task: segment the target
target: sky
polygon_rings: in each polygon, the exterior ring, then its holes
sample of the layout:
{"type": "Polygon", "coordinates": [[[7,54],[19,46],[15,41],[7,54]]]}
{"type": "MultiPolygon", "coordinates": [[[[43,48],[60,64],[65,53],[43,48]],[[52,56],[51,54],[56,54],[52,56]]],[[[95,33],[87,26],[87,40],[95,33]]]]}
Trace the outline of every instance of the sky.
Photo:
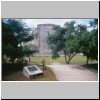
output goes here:
{"type": "Polygon", "coordinates": [[[89,22],[94,19],[23,19],[23,20],[26,24],[27,25],[29,26],[27,27],[36,28],[38,24],[54,24],[58,25],[63,26],[65,22],[69,22],[73,20],[74,21],[78,24],[90,25],[89,24],[89,22]]]}

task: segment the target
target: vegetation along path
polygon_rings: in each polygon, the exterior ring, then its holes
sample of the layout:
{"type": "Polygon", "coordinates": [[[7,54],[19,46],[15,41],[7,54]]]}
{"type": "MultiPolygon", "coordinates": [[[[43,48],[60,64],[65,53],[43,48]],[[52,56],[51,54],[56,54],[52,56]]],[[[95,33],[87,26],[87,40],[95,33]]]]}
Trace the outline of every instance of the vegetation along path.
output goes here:
{"type": "Polygon", "coordinates": [[[53,64],[49,65],[48,66],[54,73],[56,77],[59,81],[97,81],[98,80],[98,76],[97,72],[89,69],[83,68],[82,66],[78,65],[63,65],[59,63],[51,63],[53,64]]]}

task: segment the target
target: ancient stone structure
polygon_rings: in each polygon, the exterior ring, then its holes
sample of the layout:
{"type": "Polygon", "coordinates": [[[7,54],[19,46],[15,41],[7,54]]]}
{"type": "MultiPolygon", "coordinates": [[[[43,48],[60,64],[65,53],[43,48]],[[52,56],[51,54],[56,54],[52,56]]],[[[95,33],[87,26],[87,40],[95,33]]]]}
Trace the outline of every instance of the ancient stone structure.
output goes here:
{"type": "Polygon", "coordinates": [[[34,41],[38,48],[39,48],[39,52],[38,55],[41,56],[50,56],[51,55],[51,51],[49,47],[48,46],[47,41],[47,37],[48,35],[53,33],[53,30],[54,24],[41,24],[37,25],[37,28],[35,30],[35,31],[38,35],[37,34],[37,39],[34,41]]]}

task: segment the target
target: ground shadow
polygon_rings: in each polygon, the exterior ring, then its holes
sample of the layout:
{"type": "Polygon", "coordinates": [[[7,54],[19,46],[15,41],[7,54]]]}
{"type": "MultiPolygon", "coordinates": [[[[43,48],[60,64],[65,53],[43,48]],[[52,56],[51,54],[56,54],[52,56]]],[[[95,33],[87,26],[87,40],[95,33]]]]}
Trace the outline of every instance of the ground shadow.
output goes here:
{"type": "Polygon", "coordinates": [[[18,71],[22,70],[25,65],[28,65],[25,63],[15,63],[13,64],[9,63],[5,63],[3,64],[2,65],[2,79],[3,81],[4,77],[8,75],[17,71],[18,71]]]}
{"type": "Polygon", "coordinates": [[[89,70],[98,72],[98,63],[93,63],[86,65],[87,64],[81,65],[83,68],[83,69],[86,68],[84,69],[89,69],[89,70]]]}

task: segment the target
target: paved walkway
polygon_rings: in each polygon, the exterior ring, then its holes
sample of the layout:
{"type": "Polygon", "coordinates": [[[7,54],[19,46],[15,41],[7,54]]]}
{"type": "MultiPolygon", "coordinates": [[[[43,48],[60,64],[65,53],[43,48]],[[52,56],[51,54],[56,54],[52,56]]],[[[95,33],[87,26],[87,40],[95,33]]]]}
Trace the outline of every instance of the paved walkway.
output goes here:
{"type": "Polygon", "coordinates": [[[63,65],[59,63],[51,63],[53,64],[47,66],[54,72],[54,73],[56,77],[59,81],[97,81],[98,80],[98,76],[97,72],[94,72],[89,69],[80,69],[78,68],[83,66],[75,65],[63,65]]]}

